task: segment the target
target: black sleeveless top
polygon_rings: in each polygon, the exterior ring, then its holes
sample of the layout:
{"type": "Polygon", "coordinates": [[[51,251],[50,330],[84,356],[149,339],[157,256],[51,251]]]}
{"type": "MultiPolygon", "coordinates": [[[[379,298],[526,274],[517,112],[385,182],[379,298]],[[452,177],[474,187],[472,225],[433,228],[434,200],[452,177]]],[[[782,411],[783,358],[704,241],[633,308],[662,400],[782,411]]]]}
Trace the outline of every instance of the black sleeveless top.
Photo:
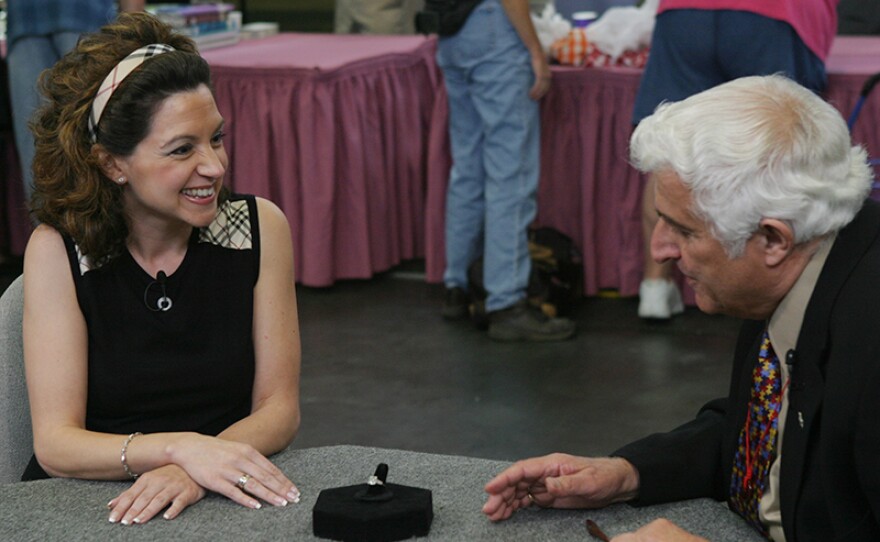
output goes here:
{"type": "MultiPolygon", "coordinates": [[[[250,413],[255,366],[252,336],[254,287],[259,276],[260,244],[256,203],[253,196],[234,196],[220,206],[216,219],[207,228],[193,229],[186,255],[178,269],[164,280],[164,294],[172,303],[167,311],[159,310],[163,285],[138,265],[128,251],[100,266],[82,257],[74,240],[64,238],[73,274],[76,294],[88,328],[88,393],[86,421],[87,430],[125,435],[138,431],[145,433],[156,432],[193,431],[214,436],[250,413]]],[[[25,480],[47,477],[34,458],[21,479],[25,480]]]]}

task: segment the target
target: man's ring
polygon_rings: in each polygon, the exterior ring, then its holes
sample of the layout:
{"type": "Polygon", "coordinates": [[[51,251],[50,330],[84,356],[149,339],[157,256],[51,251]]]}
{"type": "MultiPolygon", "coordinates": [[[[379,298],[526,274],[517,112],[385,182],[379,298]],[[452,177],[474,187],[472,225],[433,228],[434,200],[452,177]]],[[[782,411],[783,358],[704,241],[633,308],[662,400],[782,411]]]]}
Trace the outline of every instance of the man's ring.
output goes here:
{"type": "Polygon", "coordinates": [[[540,504],[532,494],[530,488],[527,492],[527,496],[529,500],[531,505],[534,505],[539,508],[547,508],[547,506],[540,504]]]}
{"type": "Polygon", "coordinates": [[[238,480],[237,484],[236,484],[239,489],[244,490],[247,483],[251,477],[249,474],[243,473],[238,480]]]}

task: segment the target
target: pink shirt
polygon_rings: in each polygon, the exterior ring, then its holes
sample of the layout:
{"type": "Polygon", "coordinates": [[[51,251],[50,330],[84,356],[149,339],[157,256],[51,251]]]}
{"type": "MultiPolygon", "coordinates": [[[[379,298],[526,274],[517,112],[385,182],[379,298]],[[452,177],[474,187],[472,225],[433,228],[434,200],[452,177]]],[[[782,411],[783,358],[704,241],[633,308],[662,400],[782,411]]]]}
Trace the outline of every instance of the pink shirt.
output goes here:
{"type": "Polygon", "coordinates": [[[752,12],[770,18],[786,22],[792,26],[808,48],[813,51],[824,63],[837,30],[837,5],[840,0],[661,0],[658,10],[658,14],[668,10],[679,9],[732,10],[752,12]]]}

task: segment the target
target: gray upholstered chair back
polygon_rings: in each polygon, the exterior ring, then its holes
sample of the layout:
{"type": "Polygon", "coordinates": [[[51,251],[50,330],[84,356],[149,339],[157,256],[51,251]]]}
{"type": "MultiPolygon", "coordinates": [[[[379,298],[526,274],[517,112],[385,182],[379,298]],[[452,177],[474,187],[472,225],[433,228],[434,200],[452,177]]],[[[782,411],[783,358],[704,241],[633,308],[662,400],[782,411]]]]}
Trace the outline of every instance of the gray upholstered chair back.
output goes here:
{"type": "Polygon", "coordinates": [[[22,333],[23,295],[23,279],[20,275],[8,288],[0,299],[0,484],[18,481],[33,452],[33,446],[30,413],[24,371],[22,333]]]}

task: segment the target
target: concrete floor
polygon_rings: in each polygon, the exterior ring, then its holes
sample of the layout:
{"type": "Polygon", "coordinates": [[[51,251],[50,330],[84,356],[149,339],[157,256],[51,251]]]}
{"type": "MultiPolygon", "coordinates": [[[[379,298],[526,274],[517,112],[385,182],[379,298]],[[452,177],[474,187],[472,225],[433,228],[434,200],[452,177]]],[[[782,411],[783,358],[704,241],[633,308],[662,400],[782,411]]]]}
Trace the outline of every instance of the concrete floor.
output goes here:
{"type": "Polygon", "coordinates": [[[561,450],[583,454],[606,454],[623,444],[651,432],[668,430],[690,419],[707,400],[726,394],[737,320],[705,315],[693,308],[668,323],[649,324],[636,317],[637,299],[585,298],[574,313],[579,332],[574,339],[561,343],[519,344],[496,343],[467,322],[448,323],[439,316],[443,288],[391,272],[367,281],[347,281],[326,289],[298,288],[303,349],[302,388],[303,424],[295,446],[308,447],[335,444],[356,444],[509,460],[561,450]]]}
{"type": "MultiPolygon", "coordinates": [[[[738,323],[730,318],[705,315],[693,308],[666,324],[649,324],[636,317],[637,299],[585,298],[575,311],[579,334],[567,342],[540,344],[497,344],[467,322],[448,323],[439,316],[443,288],[420,281],[417,261],[366,281],[343,281],[327,289],[297,288],[303,348],[302,383],[302,428],[293,446],[301,448],[337,444],[352,444],[509,460],[561,450],[579,454],[606,454],[629,441],[651,432],[667,430],[691,418],[705,401],[726,393],[731,355],[738,323]]],[[[21,271],[14,265],[0,267],[0,291],[21,271]]]]}

